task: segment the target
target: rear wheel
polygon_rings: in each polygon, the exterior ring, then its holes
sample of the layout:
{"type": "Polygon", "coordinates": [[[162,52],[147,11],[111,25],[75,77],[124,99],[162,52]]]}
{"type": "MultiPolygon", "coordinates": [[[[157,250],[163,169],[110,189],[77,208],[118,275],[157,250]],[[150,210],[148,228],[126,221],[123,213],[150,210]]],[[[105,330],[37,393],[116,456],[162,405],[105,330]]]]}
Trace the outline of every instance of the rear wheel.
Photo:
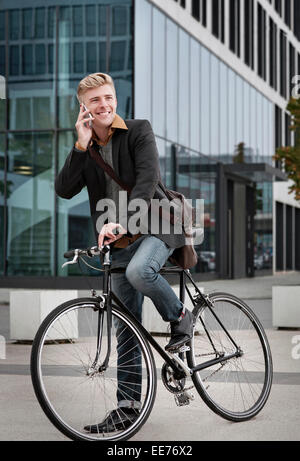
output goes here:
{"type": "Polygon", "coordinates": [[[272,381],[272,363],[271,352],[265,332],[256,316],[244,302],[231,295],[223,293],[215,293],[209,296],[213,307],[201,307],[196,314],[196,321],[193,340],[191,342],[191,349],[187,354],[188,365],[192,368],[210,360],[235,353],[239,348],[241,355],[196,372],[193,376],[194,385],[203,399],[211,409],[219,415],[231,421],[244,421],[253,417],[264,407],[270,392],[272,381]]]}
{"type": "Polygon", "coordinates": [[[50,313],[40,326],[32,347],[31,364],[32,381],[36,395],[42,408],[50,420],[63,434],[74,440],[116,441],[129,439],[139,430],[146,421],[151,411],[156,393],[156,370],[152,352],[134,321],[117,307],[113,305],[112,314],[113,325],[112,332],[112,344],[109,365],[106,371],[99,371],[99,366],[104,360],[107,350],[106,314],[95,299],[76,299],[63,304],[50,313]],[[131,425],[121,423],[121,427],[108,425],[97,433],[92,434],[86,431],[84,427],[101,423],[113,409],[123,417],[122,405],[134,400],[140,404],[135,403],[135,414],[131,425]],[[91,370],[96,354],[98,321],[102,326],[103,337],[101,352],[97,367],[91,370]]]}

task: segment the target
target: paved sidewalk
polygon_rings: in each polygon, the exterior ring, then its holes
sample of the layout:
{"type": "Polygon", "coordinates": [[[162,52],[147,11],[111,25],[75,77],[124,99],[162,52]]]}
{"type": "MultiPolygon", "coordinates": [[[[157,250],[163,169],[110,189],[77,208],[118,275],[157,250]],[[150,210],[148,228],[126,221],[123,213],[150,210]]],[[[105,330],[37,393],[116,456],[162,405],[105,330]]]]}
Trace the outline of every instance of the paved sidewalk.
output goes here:
{"type": "MultiPolygon", "coordinates": [[[[155,355],[158,372],[158,389],[156,401],[150,418],[142,429],[131,441],[168,441],[265,440],[300,440],[300,356],[300,348],[297,349],[299,353],[294,355],[296,343],[291,342],[298,338],[300,344],[300,330],[275,330],[272,326],[272,314],[271,291],[273,285],[294,285],[300,283],[300,273],[293,273],[253,279],[226,281],[213,281],[200,283],[206,291],[222,291],[231,292],[244,299],[252,306],[266,329],[272,352],[274,364],[274,382],[268,402],[262,412],[255,418],[247,422],[237,424],[231,423],[214,414],[198,396],[188,407],[177,408],[172,395],[166,391],[160,378],[161,359],[155,355]]],[[[50,440],[67,440],[50,423],[40,408],[33,391],[29,370],[29,361],[31,346],[7,342],[6,347],[6,360],[0,359],[0,440],[50,440]]],[[[0,306],[0,335],[9,338],[9,305],[0,306]]]]}
{"type": "Polygon", "coordinates": [[[300,272],[291,272],[289,273],[278,273],[274,275],[259,277],[231,280],[216,280],[205,282],[200,282],[201,286],[203,286],[206,292],[223,291],[234,294],[242,299],[272,299],[272,286],[283,285],[300,285],[300,272]]]}

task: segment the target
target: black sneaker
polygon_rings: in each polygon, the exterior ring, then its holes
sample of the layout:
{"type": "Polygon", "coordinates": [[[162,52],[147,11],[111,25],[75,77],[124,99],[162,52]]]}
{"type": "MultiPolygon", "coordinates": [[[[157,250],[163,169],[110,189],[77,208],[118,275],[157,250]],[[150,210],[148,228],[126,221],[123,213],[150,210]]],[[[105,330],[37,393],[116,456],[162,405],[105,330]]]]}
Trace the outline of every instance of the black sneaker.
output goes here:
{"type": "Polygon", "coordinates": [[[170,322],[171,328],[171,338],[169,342],[165,347],[165,351],[174,352],[191,339],[193,335],[194,317],[192,313],[187,309],[186,309],[180,321],[170,322]]]}
{"type": "Polygon", "coordinates": [[[128,428],[137,418],[140,412],[136,409],[128,408],[117,408],[119,409],[112,410],[101,423],[93,425],[84,426],[84,430],[90,433],[96,434],[99,433],[104,433],[114,432],[120,430],[124,430],[128,428]]]}

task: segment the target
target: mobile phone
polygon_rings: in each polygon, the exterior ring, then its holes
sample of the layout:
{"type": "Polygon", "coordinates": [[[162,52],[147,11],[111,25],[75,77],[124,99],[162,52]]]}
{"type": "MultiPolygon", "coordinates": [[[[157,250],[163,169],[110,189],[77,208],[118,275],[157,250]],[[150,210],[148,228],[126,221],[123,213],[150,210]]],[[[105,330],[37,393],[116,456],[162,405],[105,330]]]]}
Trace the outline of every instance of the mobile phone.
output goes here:
{"type": "MultiPolygon", "coordinates": [[[[90,119],[88,123],[88,125],[91,129],[92,125],[92,116],[90,112],[88,112],[89,118],[90,119]]],[[[86,106],[83,104],[83,108],[87,111],[88,110],[86,106]]]]}

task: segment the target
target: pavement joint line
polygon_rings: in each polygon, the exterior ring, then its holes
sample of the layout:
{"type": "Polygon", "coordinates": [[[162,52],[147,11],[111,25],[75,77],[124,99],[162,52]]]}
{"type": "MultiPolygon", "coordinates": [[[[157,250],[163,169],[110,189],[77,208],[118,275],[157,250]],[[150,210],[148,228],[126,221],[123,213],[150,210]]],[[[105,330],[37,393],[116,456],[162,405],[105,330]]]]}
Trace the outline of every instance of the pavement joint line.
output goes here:
{"type": "MultiPolygon", "coordinates": [[[[300,373],[296,372],[273,372],[273,385],[300,385],[300,373]]],[[[30,376],[30,364],[0,364],[0,375],[13,375],[30,376]]],[[[253,372],[249,371],[250,377],[251,382],[257,383],[257,378],[260,372],[253,372]]],[[[57,376],[52,372],[46,375],[48,376],[57,376]]],[[[158,373],[158,380],[162,380],[160,374],[158,373]]],[[[62,376],[74,376],[67,373],[67,374],[62,376]]],[[[231,382],[235,382],[233,377],[231,382]]],[[[158,372],[161,368],[157,367],[158,372]]],[[[227,377],[227,383],[228,381],[228,375],[227,377]]],[[[219,381],[222,382],[222,380],[219,381]]]]}

